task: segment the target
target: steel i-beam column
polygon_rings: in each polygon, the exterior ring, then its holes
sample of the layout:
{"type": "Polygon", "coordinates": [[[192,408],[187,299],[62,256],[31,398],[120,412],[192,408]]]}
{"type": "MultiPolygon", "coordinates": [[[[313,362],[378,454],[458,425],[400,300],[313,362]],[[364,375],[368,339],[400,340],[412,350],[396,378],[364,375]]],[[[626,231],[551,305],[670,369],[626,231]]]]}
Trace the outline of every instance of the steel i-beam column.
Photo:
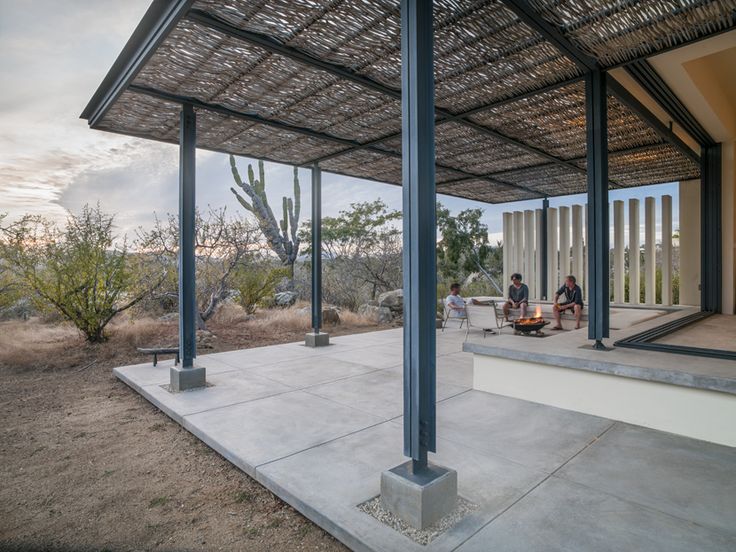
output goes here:
{"type": "Polygon", "coordinates": [[[589,269],[589,315],[588,338],[595,341],[594,349],[605,349],[602,339],[609,337],[609,233],[607,115],[606,73],[600,70],[593,70],[586,75],[585,83],[586,97],[587,161],[588,211],[588,235],[590,240],[588,261],[589,269]]]}
{"type": "Polygon", "coordinates": [[[314,162],[311,173],[311,205],[312,209],[311,228],[311,310],[313,331],[305,336],[305,345],[312,347],[324,346],[329,345],[329,334],[320,331],[322,324],[322,243],[321,232],[322,228],[321,205],[321,170],[318,164],[314,162]]]}
{"type": "Polygon", "coordinates": [[[403,197],[404,365],[404,454],[414,459],[415,469],[427,468],[427,451],[435,451],[435,442],[436,268],[435,172],[433,46],[433,24],[432,3],[420,0],[405,0],[401,2],[402,32],[402,147],[403,197]]]}
{"type": "Polygon", "coordinates": [[[711,145],[701,149],[701,310],[719,313],[722,309],[722,271],[723,267],[722,252],[722,221],[721,206],[722,168],[722,144],[711,145]]]}
{"type": "Polygon", "coordinates": [[[436,334],[436,248],[433,44],[433,3],[426,0],[401,0],[402,144],[404,331],[404,454],[413,460],[381,473],[381,500],[384,507],[416,528],[423,529],[450,512],[455,507],[457,494],[457,472],[428,463],[428,452],[436,450],[435,408],[436,386],[435,376],[436,334]]]}
{"type": "Polygon", "coordinates": [[[179,343],[181,367],[172,367],[170,373],[170,381],[173,392],[205,386],[205,369],[201,367],[194,368],[194,359],[196,355],[196,318],[198,314],[196,300],[195,269],[195,210],[196,206],[195,191],[196,149],[196,116],[192,104],[183,104],[180,118],[179,238],[179,343]]]}
{"type": "Polygon", "coordinates": [[[534,263],[534,292],[531,296],[537,300],[543,299],[542,292],[542,282],[545,278],[545,274],[543,268],[545,266],[542,261],[542,251],[543,247],[540,241],[544,235],[543,228],[543,209],[535,209],[534,216],[534,230],[535,240],[534,263]]]}

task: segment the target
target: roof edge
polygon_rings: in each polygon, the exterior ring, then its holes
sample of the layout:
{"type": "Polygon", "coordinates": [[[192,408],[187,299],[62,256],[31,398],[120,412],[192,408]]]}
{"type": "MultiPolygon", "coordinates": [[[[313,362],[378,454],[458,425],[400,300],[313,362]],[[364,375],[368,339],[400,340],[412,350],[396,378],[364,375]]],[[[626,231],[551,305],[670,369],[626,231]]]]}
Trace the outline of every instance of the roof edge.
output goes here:
{"type": "Polygon", "coordinates": [[[160,44],[168,35],[178,22],[189,10],[195,0],[154,0],[130,37],[110,69],[79,117],[87,120],[91,128],[98,122],[114,102],[135,77],[160,44]]]}

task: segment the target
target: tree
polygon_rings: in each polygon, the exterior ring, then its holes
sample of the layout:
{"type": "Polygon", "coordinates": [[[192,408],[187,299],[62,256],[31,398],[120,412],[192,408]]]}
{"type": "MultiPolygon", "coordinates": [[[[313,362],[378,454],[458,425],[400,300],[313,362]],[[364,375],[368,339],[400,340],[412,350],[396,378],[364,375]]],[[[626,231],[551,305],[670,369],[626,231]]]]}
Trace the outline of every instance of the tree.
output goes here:
{"type": "MultiPolygon", "coordinates": [[[[260,232],[256,226],[243,217],[228,217],[225,208],[215,210],[210,208],[204,217],[198,209],[195,213],[195,261],[198,314],[198,329],[204,329],[206,321],[210,319],[218,307],[228,296],[232,288],[232,281],[235,269],[261,252],[260,232]]],[[[149,231],[139,230],[138,234],[142,253],[155,259],[160,266],[168,270],[177,266],[179,246],[179,230],[178,217],[169,213],[164,221],[156,217],[154,227],[149,231]]],[[[164,296],[177,298],[178,280],[171,279],[163,292],[164,296]]]]}
{"type": "Polygon", "coordinates": [[[90,342],[97,343],[106,340],[105,328],[115,315],[128,309],[140,301],[159,284],[162,278],[148,282],[146,288],[134,294],[129,293],[132,287],[132,277],[126,240],[116,245],[113,233],[114,216],[103,213],[98,205],[94,208],[86,204],[79,215],[70,214],[64,230],[43,217],[27,215],[15,223],[2,228],[3,237],[0,247],[2,257],[19,281],[31,291],[41,306],[51,306],[80,330],[90,342]]]}
{"type": "MultiPolygon", "coordinates": [[[[379,293],[401,287],[402,269],[401,229],[394,223],[402,218],[400,211],[390,210],[381,199],[371,202],[353,203],[348,210],[340,211],[337,217],[324,217],[322,221],[322,245],[324,258],[325,298],[353,309],[365,298],[375,299],[379,293]]],[[[311,222],[305,223],[301,233],[301,239],[311,244],[311,222]]],[[[311,245],[306,251],[311,253],[311,245]]]]}
{"type": "Polygon", "coordinates": [[[487,225],[481,222],[482,209],[466,209],[462,211],[455,217],[451,216],[449,210],[438,202],[437,207],[437,224],[441,237],[437,245],[437,258],[438,272],[448,279],[461,280],[469,274],[480,271],[488,278],[497,291],[503,293],[494,279],[494,274],[500,271],[501,262],[500,257],[501,251],[500,247],[493,247],[489,245],[487,225]]]}
{"type": "Polygon", "coordinates": [[[239,173],[234,156],[230,154],[230,164],[234,180],[238,187],[243,190],[250,200],[250,204],[234,187],[230,187],[237,200],[244,208],[255,216],[256,220],[272,251],[276,254],[283,264],[289,268],[290,277],[293,282],[294,272],[294,265],[299,253],[300,239],[298,235],[298,231],[300,212],[300,186],[298,178],[298,169],[294,166],[293,188],[294,198],[282,197],[282,220],[277,221],[269,204],[265,188],[265,176],[263,160],[258,162],[259,178],[255,179],[252,165],[248,164],[248,182],[244,182],[239,173]]]}
{"type": "MultiPolygon", "coordinates": [[[[18,291],[19,285],[10,268],[7,260],[0,256],[0,311],[12,305],[18,298],[18,291]]],[[[2,228],[2,222],[8,215],[0,212],[0,228],[2,228]]],[[[0,247],[0,253],[2,253],[2,249],[0,247]]]]}

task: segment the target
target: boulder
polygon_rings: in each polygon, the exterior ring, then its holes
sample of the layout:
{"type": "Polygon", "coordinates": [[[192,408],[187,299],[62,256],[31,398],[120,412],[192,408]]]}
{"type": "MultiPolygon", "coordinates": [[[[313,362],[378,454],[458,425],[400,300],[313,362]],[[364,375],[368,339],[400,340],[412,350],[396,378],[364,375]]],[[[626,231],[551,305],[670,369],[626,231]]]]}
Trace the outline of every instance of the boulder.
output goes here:
{"type": "Polygon", "coordinates": [[[359,307],[358,312],[361,315],[369,319],[378,324],[388,324],[392,322],[393,318],[391,310],[387,307],[377,306],[368,304],[364,304],[359,307]]]}
{"type": "Polygon", "coordinates": [[[198,349],[210,349],[214,348],[214,344],[216,337],[213,333],[207,330],[199,330],[196,332],[197,346],[198,349]]]}
{"type": "Polygon", "coordinates": [[[274,301],[277,306],[282,307],[287,307],[291,306],[296,302],[297,296],[296,292],[290,291],[282,291],[274,295],[274,301]]]}
{"type": "Polygon", "coordinates": [[[378,305],[381,307],[386,307],[394,311],[403,312],[403,289],[397,289],[395,290],[389,291],[382,293],[378,296],[378,305]]]}
{"type": "Polygon", "coordinates": [[[322,321],[323,325],[331,324],[335,326],[341,323],[338,309],[331,307],[327,307],[322,310],[322,321]]]}

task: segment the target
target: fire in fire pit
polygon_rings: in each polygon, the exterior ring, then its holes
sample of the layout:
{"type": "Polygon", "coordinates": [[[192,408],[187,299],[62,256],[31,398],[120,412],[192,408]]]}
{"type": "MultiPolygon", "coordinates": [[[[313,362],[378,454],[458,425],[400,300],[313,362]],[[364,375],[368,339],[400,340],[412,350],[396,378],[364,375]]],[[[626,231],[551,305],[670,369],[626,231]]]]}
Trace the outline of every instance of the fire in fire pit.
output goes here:
{"type": "Polygon", "coordinates": [[[531,317],[521,318],[517,319],[512,322],[516,335],[527,335],[542,336],[545,334],[541,331],[545,326],[549,324],[550,322],[543,319],[541,311],[541,306],[536,307],[535,315],[531,317]]]}

